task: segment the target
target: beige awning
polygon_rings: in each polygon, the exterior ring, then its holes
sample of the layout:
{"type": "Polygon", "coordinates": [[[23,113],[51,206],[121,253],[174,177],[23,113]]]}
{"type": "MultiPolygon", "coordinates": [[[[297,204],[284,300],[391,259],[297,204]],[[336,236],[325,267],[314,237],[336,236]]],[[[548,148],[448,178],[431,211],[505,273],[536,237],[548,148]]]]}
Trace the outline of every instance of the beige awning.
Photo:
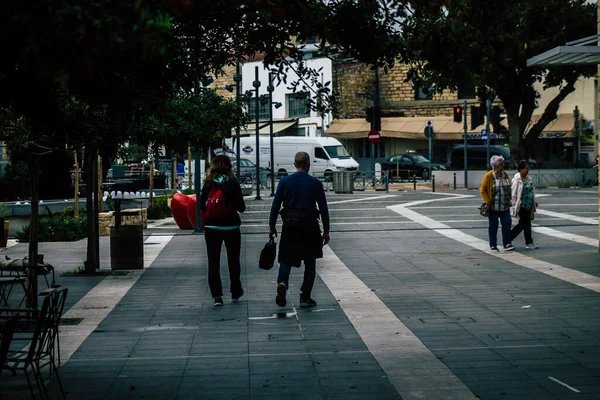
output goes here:
{"type": "MultiPolygon", "coordinates": [[[[432,120],[436,140],[463,140],[463,123],[454,122],[452,116],[441,116],[439,117],[412,117],[382,118],[382,129],[379,134],[383,137],[419,140],[425,140],[424,130],[426,122],[432,120]]],[[[363,119],[336,119],[326,132],[327,136],[339,139],[357,139],[366,138],[370,129],[370,124],[363,119]]],[[[561,114],[544,129],[540,137],[545,139],[552,138],[573,138],[573,116],[569,114],[561,114]]],[[[474,129],[467,131],[468,139],[481,139],[481,130],[486,126],[481,125],[474,129]]],[[[541,117],[533,116],[530,127],[541,117]]],[[[505,119],[501,123],[507,128],[507,120],[505,119]]],[[[501,140],[505,135],[497,135],[501,140]]],[[[467,127],[470,128],[470,120],[467,127]]]]}
{"type": "MultiPolygon", "coordinates": [[[[273,133],[277,133],[289,128],[298,123],[297,118],[292,120],[285,120],[273,121],[273,133]]],[[[254,136],[256,131],[256,126],[254,121],[246,126],[246,129],[241,129],[240,134],[242,136],[254,136]]],[[[268,121],[259,121],[259,135],[270,135],[270,127],[268,121]]],[[[235,128],[232,132],[232,137],[236,136],[235,128]]]]}

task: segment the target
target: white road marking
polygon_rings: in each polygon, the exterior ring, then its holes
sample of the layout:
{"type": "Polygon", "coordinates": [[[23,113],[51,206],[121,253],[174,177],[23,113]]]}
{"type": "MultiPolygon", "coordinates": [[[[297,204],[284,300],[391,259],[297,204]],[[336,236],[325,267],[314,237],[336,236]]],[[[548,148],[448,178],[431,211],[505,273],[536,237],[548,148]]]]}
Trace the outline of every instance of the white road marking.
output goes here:
{"type": "Polygon", "coordinates": [[[580,393],[580,391],[565,383],[553,377],[549,376],[548,377],[549,379],[569,389],[574,392],[579,393],[580,393]]]}
{"type": "Polygon", "coordinates": [[[583,217],[579,217],[574,215],[554,212],[543,209],[537,209],[537,213],[542,215],[546,215],[558,218],[569,220],[586,224],[594,225],[598,225],[598,219],[589,218],[583,217]]]}
{"type": "Polygon", "coordinates": [[[336,201],[328,202],[328,205],[339,204],[349,203],[356,202],[369,201],[387,198],[396,197],[398,197],[395,195],[385,195],[381,196],[370,197],[360,198],[355,198],[353,199],[336,201]]]}
{"type": "Polygon", "coordinates": [[[551,228],[535,226],[531,228],[535,232],[554,237],[587,245],[592,246],[598,248],[599,244],[598,240],[575,234],[559,231],[551,228]]]}
{"type": "Polygon", "coordinates": [[[507,261],[545,274],[590,290],[600,293],[600,278],[595,276],[547,262],[515,252],[489,252],[489,246],[488,242],[467,234],[457,229],[452,229],[446,225],[409,209],[402,205],[387,207],[404,217],[412,220],[440,234],[484,252],[507,261]]]}
{"type": "Polygon", "coordinates": [[[126,275],[119,275],[109,276],[104,279],[90,291],[63,315],[63,318],[84,318],[79,324],[74,326],[60,325],[60,351],[61,361],[66,362],[88,337],[110,313],[137,281],[173,237],[172,235],[158,236],[153,234],[145,240],[153,245],[144,245],[144,270],[132,270],[126,275]]]}
{"type": "Polygon", "coordinates": [[[464,383],[449,370],[394,314],[335,254],[328,245],[323,248],[324,255],[323,262],[319,262],[318,273],[329,289],[371,353],[375,358],[399,393],[405,399],[438,399],[442,398],[463,399],[476,399],[475,395],[466,387],[464,383]]]}
{"type": "Polygon", "coordinates": [[[7,242],[7,246],[3,248],[0,248],[0,252],[7,249],[12,247],[18,244],[17,240],[15,239],[8,239],[7,242]]]}

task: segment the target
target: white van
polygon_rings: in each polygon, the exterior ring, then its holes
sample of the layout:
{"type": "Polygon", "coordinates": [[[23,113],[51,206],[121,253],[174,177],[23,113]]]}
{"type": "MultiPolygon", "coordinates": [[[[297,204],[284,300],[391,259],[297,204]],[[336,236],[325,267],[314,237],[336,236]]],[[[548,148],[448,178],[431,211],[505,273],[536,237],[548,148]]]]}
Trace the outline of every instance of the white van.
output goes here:
{"type": "MultiPolygon", "coordinates": [[[[311,158],[311,173],[319,177],[328,177],[335,171],[357,171],[359,164],[349,154],[343,146],[337,139],[328,137],[303,137],[284,136],[273,138],[274,152],[274,168],[270,164],[270,139],[266,137],[259,137],[259,158],[261,167],[272,169],[279,177],[287,175],[297,171],[293,165],[296,152],[303,151],[309,154],[311,158]]],[[[242,137],[240,141],[241,151],[241,158],[247,158],[256,164],[256,136],[251,137],[242,137]]],[[[233,145],[232,138],[224,140],[231,151],[236,152],[237,144],[233,145]]]]}

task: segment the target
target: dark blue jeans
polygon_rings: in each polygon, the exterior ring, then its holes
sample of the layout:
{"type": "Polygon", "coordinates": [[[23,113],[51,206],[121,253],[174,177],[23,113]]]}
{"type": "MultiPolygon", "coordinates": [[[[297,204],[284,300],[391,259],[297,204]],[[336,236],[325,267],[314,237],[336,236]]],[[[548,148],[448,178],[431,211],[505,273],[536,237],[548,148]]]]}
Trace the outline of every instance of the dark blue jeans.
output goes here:
{"type": "MultiPolygon", "coordinates": [[[[308,260],[304,260],[305,269],[303,282],[301,288],[301,295],[304,297],[310,297],[313,286],[315,281],[316,275],[316,259],[312,259],[308,260]]],[[[277,280],[278,283],[284,282],[287,288],[289,286],[289,277],[293,266],[289,264],[284,264],[280,264],[277,280]]]]}
{"type": "Polygon", "coordinates": [[[489,236],[489,243],[491,248],[497,246],[497,233],[499,225],[499,219],[502,226],[502,237],[503,245],[505,246],[511,243],[511,222],[510,210],[504,211],[492,211],[489,217],[489,226],[488,230],[489,236]]]}

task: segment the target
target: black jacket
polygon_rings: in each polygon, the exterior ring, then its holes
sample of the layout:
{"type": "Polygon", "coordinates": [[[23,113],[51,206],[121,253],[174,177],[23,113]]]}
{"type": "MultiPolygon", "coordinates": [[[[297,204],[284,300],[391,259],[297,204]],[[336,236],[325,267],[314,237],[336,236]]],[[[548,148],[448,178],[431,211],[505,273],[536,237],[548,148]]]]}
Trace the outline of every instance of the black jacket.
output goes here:
{"type": "Polygon", "coordinates": [[[219,218],[207,218],[203,221],[205,226],[238,226],[242,223],[238,212],[245,212],[246,207],[240,186],[236,179],[228,179],[223,183],[219,183],[211,181],[205,181],[201,194],[201,209],[204,214],[206,211],[206,203],[210,191],[214,185],[222,185],[223,195],[227,204],[231,206],[229,214],[219,218]]]}

